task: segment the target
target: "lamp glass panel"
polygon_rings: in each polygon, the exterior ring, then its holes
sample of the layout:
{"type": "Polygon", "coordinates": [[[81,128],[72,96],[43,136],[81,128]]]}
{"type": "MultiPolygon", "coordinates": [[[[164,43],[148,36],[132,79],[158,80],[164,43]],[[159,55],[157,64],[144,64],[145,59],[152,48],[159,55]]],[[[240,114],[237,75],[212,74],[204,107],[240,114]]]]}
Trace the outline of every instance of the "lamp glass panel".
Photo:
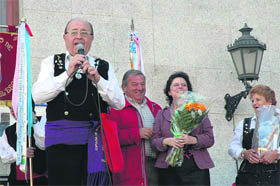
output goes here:
{"type": "Polygon", "coordinates": [[[259,74],[261,62],[263,54],[263,50],[262,49],[258,49],[257,61],[256,66],[256,73],[259,74]]]}
{"type": "Polygon", "coordinates": [[[234,64],[236,68],[238,76],[240,74],[242,74],[244,73],[242,62],[241,53],[239,49],[238,49],[236,50],[235,50],[231,52],[234,64]]]}
{"type": "Polygon", "coordinates": [[[256,55],[257,49],[255,48],[243,48],[243,54],[245,66],[245,73],[255,73],[255,65],[256,55]]]}

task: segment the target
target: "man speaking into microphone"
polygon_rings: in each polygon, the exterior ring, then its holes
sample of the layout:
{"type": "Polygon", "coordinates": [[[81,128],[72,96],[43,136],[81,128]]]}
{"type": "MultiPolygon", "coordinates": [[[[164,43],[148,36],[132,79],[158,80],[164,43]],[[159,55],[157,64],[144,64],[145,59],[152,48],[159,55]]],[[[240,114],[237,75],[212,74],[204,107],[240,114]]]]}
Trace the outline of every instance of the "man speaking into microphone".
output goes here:
{"type": "Polygon", "coordinates": [[[47,103],[47,121],[45,130],[45,142],[47,158],[49,185],[109,185],[110,181],[103,157],[100,134],[99,112],[107,112],[109,106],[118,109],[122,109],[125,103],[123,93],[119,86],[112,66],[104,60],[88,56],[94,36],[93,26],[87,21],[80,18],[74,18],[67,23],[63,37],[66,48],[66,53],[52,55],[42,61],[39,76],[32,88],[32,95],[36,104],[40,104],[47,103]]]}

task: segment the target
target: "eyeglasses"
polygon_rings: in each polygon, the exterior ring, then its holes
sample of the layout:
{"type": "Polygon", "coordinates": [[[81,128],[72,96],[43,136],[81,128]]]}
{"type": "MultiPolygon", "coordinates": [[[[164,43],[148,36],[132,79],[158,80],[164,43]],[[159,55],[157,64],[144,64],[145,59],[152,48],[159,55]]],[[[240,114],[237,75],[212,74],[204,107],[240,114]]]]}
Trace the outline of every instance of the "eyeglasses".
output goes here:
{"type": "Polygon", "coordinates": [[[70,37],[74,37],[78,36],[78,33],[81,35],[79,36],[86,37],[90,35],[91,35],[93,34],[88,31],[84,30],[79,31],[77,30],[71,30],[70,32],[66,32],[67,35],[68,33],[72,36],[70,37]]]}

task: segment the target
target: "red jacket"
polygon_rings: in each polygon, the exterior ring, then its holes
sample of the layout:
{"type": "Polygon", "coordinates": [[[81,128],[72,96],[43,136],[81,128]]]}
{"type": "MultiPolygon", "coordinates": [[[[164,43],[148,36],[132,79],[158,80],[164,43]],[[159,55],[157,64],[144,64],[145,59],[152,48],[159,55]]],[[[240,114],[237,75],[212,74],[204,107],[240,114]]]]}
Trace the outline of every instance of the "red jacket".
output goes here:
{"type": "MultiPolygon", "coordinates": [[[[131,105],[126,99],[126,106],[121,110],[110,109],[110,115],[111,119],[117,122],[119,138],[124,161],[124,168],[122,172],[117,173],[113,173],[113,185],[132,185],[134,186],[139,185],[148,185],[145,163],[145,156],[140,154],[145,154],[145,147],[144,140],[141,140],[139,126],[143,127],[142,119],[136,108],[131,105]]],[[[153,102],[146,98],[148,106],[155,117],[157,113],[162,108],[157,104],[153,102]]]]}

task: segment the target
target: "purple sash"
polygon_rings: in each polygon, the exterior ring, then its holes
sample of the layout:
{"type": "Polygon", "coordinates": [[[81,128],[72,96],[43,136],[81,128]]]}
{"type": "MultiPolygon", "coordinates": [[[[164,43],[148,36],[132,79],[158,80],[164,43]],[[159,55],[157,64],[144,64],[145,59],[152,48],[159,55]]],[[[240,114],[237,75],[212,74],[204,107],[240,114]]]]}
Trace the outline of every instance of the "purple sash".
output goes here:
{"type": "MultiPolygon", "coordinates": [[[[73,145],[88,144],[88,175],[92,175],[96,173],[106,172],[105,164],[103,161],[103,153],[101,141],[101,134],[100,129],[96,130],[98,126],[98,121],[90,121],[92,122],[84,121],[57,120],[59,121],[47,121],[45,128],[45,146],[48,147],[52,145],[59,144],[73,145]]],[[[104,175],[108,173],[103,173],[104,175]]]]}

